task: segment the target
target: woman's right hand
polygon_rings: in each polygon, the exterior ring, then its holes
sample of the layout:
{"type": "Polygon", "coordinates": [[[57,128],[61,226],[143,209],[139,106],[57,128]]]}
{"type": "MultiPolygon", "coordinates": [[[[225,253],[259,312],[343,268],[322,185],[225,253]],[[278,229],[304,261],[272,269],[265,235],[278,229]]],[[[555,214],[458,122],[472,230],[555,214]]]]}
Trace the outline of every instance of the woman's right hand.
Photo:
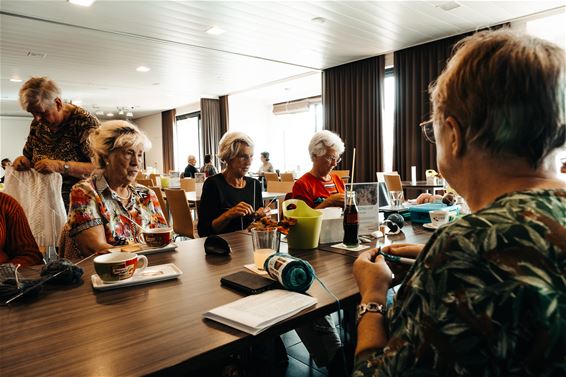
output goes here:
{"type": "Polygon", "coordinates": [[[254,214],[254,209],[251,205],[247,203],[242,201],[235,206],[229,209],[226,213],[226,214],[230,219],[254,214]]]}
{"type": "Polygon", "coordinates": [[[12,165],[17,171],[23,171],[31,169],[31,163],[27,157],[23,156],[18,156],[14,161],[12,165]]]}
{"type": "MultiPolygon", "coordinates": [[[[382,248],[382,253],[389,254],[407,258],[416,259],[424,247],[424,244],[392,244],[382,248]]],[[[402,282],[404,279],[411,266],[411,265],[395,263],[388,263],[389,266],[395,277],[393,281],[393,285],[396,285],[402,282]]]]}

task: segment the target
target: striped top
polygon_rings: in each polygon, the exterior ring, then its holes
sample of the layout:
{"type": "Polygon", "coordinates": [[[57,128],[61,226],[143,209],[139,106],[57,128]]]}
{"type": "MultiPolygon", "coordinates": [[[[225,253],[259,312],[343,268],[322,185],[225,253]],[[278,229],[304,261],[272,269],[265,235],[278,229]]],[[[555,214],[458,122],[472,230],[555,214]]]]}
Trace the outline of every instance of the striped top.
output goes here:
{"type": "Polygon", "coordinates": [[[19,264],[23,266],[43,264],[43,259],[32,233],[27,219],[22,207],[14,198],[6,194],[0,192],[0,264],[8,263],[19,264]]]}
{"type": "Polygon", "coordinates": [[[346,190],[344,184],[340,177],[334,173],[330,173],[331,180],[325,181],[315,177],[309,171],[300,178],[300,179],[296,181],[293,187],[293,198],[302,200],[312,208],[317,206],[330,196],[337,193],[342,193],[346,190]]]}

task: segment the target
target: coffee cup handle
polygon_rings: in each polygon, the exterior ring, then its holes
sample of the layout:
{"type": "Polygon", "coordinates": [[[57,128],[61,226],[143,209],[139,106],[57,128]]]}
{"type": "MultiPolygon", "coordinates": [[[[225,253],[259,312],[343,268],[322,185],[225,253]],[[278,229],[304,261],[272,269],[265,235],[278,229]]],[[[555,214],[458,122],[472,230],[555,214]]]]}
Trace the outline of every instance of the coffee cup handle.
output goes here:
{"type": "Polygon", "coordinates": [[[144,255],[139,255],[138,254],[137,259],[136,273],[143,271],[148,265],[148,260],[146,256],[144,255]],[[140,264],[141,262],[141,266],[140,264]]]}

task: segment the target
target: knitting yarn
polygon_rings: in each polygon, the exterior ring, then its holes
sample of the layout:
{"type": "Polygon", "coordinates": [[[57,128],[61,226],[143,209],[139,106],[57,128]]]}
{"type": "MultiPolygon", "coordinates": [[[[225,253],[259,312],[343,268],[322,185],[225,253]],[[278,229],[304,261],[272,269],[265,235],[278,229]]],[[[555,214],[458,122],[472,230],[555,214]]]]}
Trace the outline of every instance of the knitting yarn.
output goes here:
{"type": "Polygon", "coordinates": [[[275,253],[267,258],[264,264],[264,268],[272,278],[278,281],[286,289],[297,292],[302,293],[306,292],[312,284],[315,278],[315,273],[313,267],[307,261],[297,258],[285,253],[275,253]]]}

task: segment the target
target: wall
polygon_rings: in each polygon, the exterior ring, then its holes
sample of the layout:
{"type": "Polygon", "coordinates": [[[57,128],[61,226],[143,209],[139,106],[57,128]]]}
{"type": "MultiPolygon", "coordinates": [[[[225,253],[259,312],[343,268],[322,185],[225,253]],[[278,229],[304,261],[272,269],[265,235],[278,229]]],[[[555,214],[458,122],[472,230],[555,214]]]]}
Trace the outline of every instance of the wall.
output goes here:
{"type": "Polygon", "coordinates": [[[32,117],[12,117],[0,116],[0,159],[5,158],[9,158],[13,161],[17,157],[22,155],[22,150],[29,132],[29,127],[32,121],[32,117]]]}
{"type": "Polygon", "coordinates": [[[163,170],[163,157],[162,128],[161,113],[159,113],[139,118],[134,120],[134,123],[139,126],[140,129],[146,133],[152,144],[152,148],[148,151],[147,150],[145,156],[146,162],[146,167],[156,167],[161,173],[163,170]]]}

